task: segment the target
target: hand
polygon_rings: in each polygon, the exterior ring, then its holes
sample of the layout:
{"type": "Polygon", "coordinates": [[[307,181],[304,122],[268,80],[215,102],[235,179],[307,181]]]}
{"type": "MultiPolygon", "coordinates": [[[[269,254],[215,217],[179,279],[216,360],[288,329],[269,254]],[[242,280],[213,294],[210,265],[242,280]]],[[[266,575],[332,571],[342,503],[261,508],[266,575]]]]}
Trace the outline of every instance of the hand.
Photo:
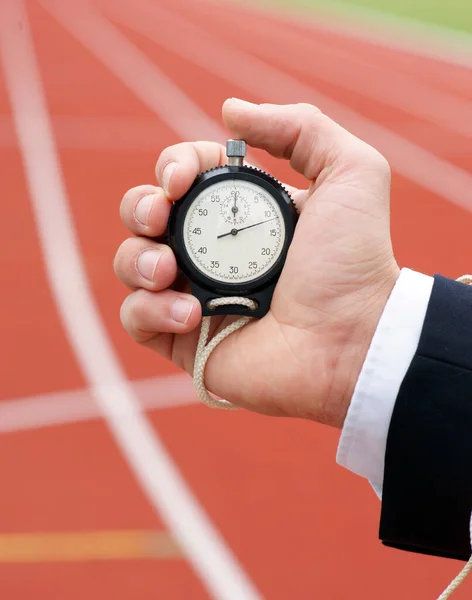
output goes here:
{"type": "MultiPolygon", "coordinates": [[[[231,98],[223,105],[223,119],[234,136],[279,158],[290,159],[291,166],[307,179],[307,190],[290,189],[300,212],[300,217],[284,268],[274,294],[270,311],[263,319],[255,320],[223,342],[210,358],[206,372],[206,384],[210,391],[235,404],[264,414],[303,417],[340,427],[343,423],[363,362],[385,304],[399,274],[391,246],[389,221],[390,170],[386,160],[374,149],[353,136],[311,105],[254,105],[231,98]]],[[[199,302],[176,283],[177,266],[171,249],[152,241],[145,236],[158,236],[165,231],[171,203],[180,199],[200,172],[226,163],[225,149],[215,142],[182,143],[165,149],[157,162],[156,173],[161,187],[143,186],[128,191],[122,200],[121,213],[125,225],[137,236],[124,242],[116,254],[115,271],[119,278],[133,290],[124,303],[121,312],[122,323],[133,339],[192,372],[201,315],[199,302]]],[[[228,317],[214,323],[218,330],[230,321],[228,317]]]]}

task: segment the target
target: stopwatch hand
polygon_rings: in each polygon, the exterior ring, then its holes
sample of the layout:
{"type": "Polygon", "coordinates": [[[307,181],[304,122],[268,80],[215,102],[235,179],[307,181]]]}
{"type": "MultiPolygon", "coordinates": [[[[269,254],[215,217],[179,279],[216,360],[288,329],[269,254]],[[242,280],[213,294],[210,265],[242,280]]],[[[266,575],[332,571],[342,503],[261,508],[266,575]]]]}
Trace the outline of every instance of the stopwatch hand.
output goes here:
{"type": "Polygon", "coordinates": [[[251,228],[255,227],[273,220],[277,218],[278,217],[274,217],[269,219],[253,224],[237,229],[233,229],[230,231],[224,234],[218,235],[217,238],[218,239],[231,235],[235,235],[241,231],[251,228]]]}

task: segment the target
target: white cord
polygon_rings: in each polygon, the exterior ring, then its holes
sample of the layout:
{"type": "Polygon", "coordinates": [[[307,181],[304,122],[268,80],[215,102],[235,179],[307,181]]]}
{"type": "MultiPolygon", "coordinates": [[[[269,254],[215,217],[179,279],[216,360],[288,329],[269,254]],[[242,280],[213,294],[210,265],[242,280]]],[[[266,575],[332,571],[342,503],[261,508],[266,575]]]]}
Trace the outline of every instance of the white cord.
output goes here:
{"type": "Polygon", "coordinates": [[[438,600],[446,600],[451,597],[453,593],[462,583],[466,578],[472,568],[472,556],[467,563],[461,571],[453,581],[449,585],[445,591],[439,596],[438,600]]]}
{"type": "MultiPolygon", "coordinates": [[[[469,560],[460,572],[439,597],[437,600],[446,600],[451,597],[454,591],[461,585],[468,575],[472,569],[472,555],[469,560]]],[[[472,284],[472,275],[463,275],[457,279],[458,282],[470,285],[472,284]]],[[[472,546],[472,515],[469,525],[469,533],[472,546]]]]}
{"type": "MultiPolygon", "coordinates": [[[[472,569],[472,555],[469,560],[458,575],[456,577],[449,585],[443,593],[439,597],[437,600],[447,600],[453,593],[463,582],[466,578],[472,569]]],[[[472,545],[472,514],[469,524],[469,532],[471,543],[472,545]]],[[[466,275],[457,280],[459,281],[466,278],[470,279],[470,284],[472,284],[472,276],[466,275]]]]}
{"type": "MultiPolygon", "coordinates": [[[[210,395],[206,388],[204,380],[204,373],[206,364],[213,350],[225,339],[230,335],[244,326],[250,321],[251,317],[243,316],[225,328],[220,332],[208,343],[208,339],[211,317],[204,317],[202,320],[201,330],[196,353],[194,367],[194,384],[198,395],[201,401],[210,408],[229,409],[237,409],[238,407],[227,401],[222,399],[217,399],[210,395]]],[[[253,310],[257,309],[257,302],[243,297],[221,297],[208,302],[207,306],[211,309],[215,309],[220,306],[235,305],[246,306],[249,310],[253,310]]]]}
{"type": "Polygon", "coordinates": [[[458,282],[464,283],[469,285],[472,284],[472,275],[468,274],[462,276],[457,279],[458,282]]]}

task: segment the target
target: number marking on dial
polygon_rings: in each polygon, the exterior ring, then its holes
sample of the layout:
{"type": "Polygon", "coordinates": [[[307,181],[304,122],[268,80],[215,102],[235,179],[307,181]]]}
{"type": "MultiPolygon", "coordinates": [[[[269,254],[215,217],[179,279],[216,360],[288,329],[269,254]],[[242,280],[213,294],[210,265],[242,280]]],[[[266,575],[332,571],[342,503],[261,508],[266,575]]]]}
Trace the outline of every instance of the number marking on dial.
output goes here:
{"type": "Polygon", "coordinates": [[[184,220],[184,242],[189,258],[198,269],[207,276],[218,281],[228,283],[247,282],[263,276],[274,266],[282,251],[285,234],[285,226],[281,210],[276,200],[260,186],[250,182],[235,179],[221,181],[209,187],[197,196],[188,210],[184,220]]]}

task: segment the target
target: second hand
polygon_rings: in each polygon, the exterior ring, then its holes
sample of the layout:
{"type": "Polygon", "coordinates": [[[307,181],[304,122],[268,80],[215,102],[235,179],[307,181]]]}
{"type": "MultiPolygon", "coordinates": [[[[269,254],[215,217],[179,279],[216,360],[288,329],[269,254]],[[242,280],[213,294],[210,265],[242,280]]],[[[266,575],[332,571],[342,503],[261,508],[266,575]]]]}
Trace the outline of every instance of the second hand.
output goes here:
{"type": "Polygon", "coordinates": [[[274,217],[248,226],[237,229],[235,228],[228,232],[217,236],[217,240],[218,239],[231,235],[237,235],[238,232],[269,222],[276,219],[278,217],[274,217]]]}

